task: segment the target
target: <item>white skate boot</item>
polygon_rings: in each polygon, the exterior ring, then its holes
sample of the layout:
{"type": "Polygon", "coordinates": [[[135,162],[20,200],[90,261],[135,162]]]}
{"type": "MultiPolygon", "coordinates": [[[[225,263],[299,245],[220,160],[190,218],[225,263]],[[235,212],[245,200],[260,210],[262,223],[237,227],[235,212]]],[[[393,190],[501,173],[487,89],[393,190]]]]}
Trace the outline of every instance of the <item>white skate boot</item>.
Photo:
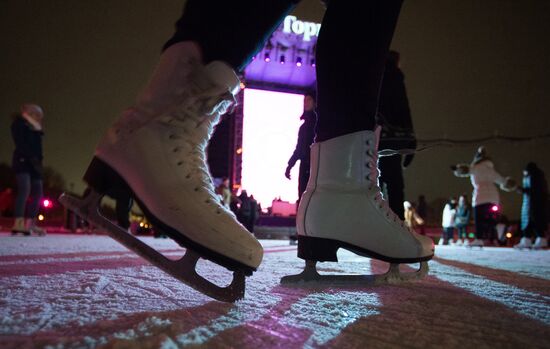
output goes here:
{"type": "Polygon", "coordinates": [[[533,246],[533,249],[537,250],[540,249],[544,249],[548,247],[548,242],[546,238],[544,237],[537,237],[533,246]]]}
{"type": "Polygon", "coordinates": [[[31,234],[27,227],[25,223],[25,218],[21,217],[16,217],[14,220],[14,224],[11,230],[12,235],[23,234],[24,236],[28,236],[31,234]]]}
{"type": "Polygon", "coordinates": [[[306,260],[306,268],[302,274],[284,277],[280,282],[291,283],[303,281],[320,281],[332,283],[359,284],[394,282],[425,277],[428,270],[427,263],[434,255],[434,244],[430,238],[417,234],[408,228],[391,210],[383,199],[378,185],[377,152],[379,133],[379,128],[377,132],[363,131],[341,136],[324,142],[314,143],[311,148],[311,166],[309,182],[300,202],[297,218],[298,238],[298,257],[306,260]],[[389,271],[386,275],[368,276],[320,276],[315,269],[316,262],[329,261],[337,261],[336,251],[340,248],[345,248],[357,254],[392,263],[389,271]],[[398,263],[418,263],[422,265],[416,273],[400,274],[398,263]]]}
{"type": "Polygon", "coordinates": [[[47,234],[45,229],[41,228],[42,227],[37,226],[36,221],[35,219],[30,219],[30,218],[25,220],[25,225],[27,229],[31,234],[35,234],[39,236],[44,236],[47,234]]]}
{"type": "Polygon", "coordinates": [[[531,249],[533,246],[531,239],[527,237],[522,237],[519,243],[513,246],[516,249],[531,249]]]}
{"type": "Polygon", "coordinates": [[[163,67],[163,57],[152,80],[134,107],[126,111],[121,119],[117,121],[97,147],[94,158],[84,177],[92,190],[83,200],[65,196],[60,199],[64,204],[95,224],[108,230],[112,237],[176,278],[211,297],[223,301],[231,302],[244,297],[245,275],[251,275],[261,262],[263,250],[258,241],[236,220],[234,215],[221,204],[215,192],[206,162],[205,150],[214,128],[220,117],[234,101],[234,96],[239,90],[240,81],[230,67],[220,61],[204,66],[178,56],[177,51],[174,59],[168,59],[163,67]],[[97,211],[98,203],[105,194],[123,200],[132,197],[139,205],[155,229],[172,238],[188,250],[179,262],[168,259],[121,228],[102,217],[97,211]],[[210,260],[234,272],[233,282],[226,287],[217,286],[196,273],[195,267],[199,257],[210,260]],[[182,79],[171,79],[170,69],[182,79]]]}
{"type": "Polygon", "coordinates": [[[463,246],[463,240],[459,238],[458,238],[455,244],[455,246],[463,246]]]}
{"type": "Polygon", "coordinates": [[[475,239],[464,243],[464,246],[470,248],[476,247],[483,248],[484,244],[483,240],[481,239],[477,239],[477,238],[475,239]]]}

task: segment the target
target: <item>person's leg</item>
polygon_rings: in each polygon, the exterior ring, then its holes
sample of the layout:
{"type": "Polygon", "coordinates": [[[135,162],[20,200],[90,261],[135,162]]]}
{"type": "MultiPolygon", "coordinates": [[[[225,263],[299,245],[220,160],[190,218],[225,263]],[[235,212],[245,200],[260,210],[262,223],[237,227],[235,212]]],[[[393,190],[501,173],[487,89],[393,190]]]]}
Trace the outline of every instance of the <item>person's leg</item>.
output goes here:
{"type": "Polygon", "coordinates": [[[181,17],[176,24],[176,31],[164,46],[164,50],[177,43],[189,41],[197,43],[200,49],[204,65],[214,61],[222,61],[227,63],[237,71],[243,70],[252,57],[261,49],[265,41],[300,0],[265,0],[261,1],[253,0],[225,1],[199,0],[191,0],[186,3],[181,17]]]}
{"type": "Polygon", "coordinates": [[[475,235],[475,239],[483,239],[484,227],[483,217],[484,215],[484,206],[486,205],[478,205],[474,207],[474,211],[475,235]]]}
{"type": "Polygon", "coordinates": [[[318,116],[315,141],[320,142],[336,137],[363,130],[374,130],[380,87],[389,48],[403,0],[338,0],[330,2],[323,20],[317,45],[316,60],[318,100],[317,108],[318,116]]]}
{"type": "Polygon", "coordinates": [[[387,54],[401,6],[402,0],[367,0],[363,1],[337,0],[329,3],[322,25],[317,47],[318,118],[315,143],[311,146],[311,161],[310,180],[301,200],[297,217],[297,226],[299,237],[298,256],[307,261],[337,261],[336,252],[341,246],[368,255],[374,254],[380,259],[394,263],[427,261],[433,257],[433,241],[408,229],[403,222],[389,207],[387,202],[382,197],[378,181],[377,162],[379,131],[373,132],[380,85],[387,54]]]}
{"type": "Polygon", "coordinates": [[[27,208],[26,221],[26,226],[28,230],[32,233],[42,236],[46,234],[45,230],[37,226],[36,221],[43,196],[43,181],[39,176],[35,175],[31,175],[31,191],[30,195],[31,199],[29,203],[27,208]]]}
{"type": "Polygon", "coordinates": [[[31,199],[27,207],[26,217],[29,219],[34,219],[37,217],[42,197],[43,197],[43,183],[41,179],[37,178],[32,178],[30,182],[31,188],[30,195],[31,199]]]}
{"type": "Polygon", "coordinates": [[[25,212],[26,204],[30,194],[31,190],[31,181],[29,173],[17,173],[16,176],[17,191],[15,203],[14,216],[17,217],[25,217],[25,212]]]}
{"type": "Polygon", "coordinates": [[[12,230],[13,233],[29,233],[25,226],[25,212],[27,201],[31,191],[31,182],[29,173],[16,173],[16,179],[17,191],[14,208],[14,214],[15,218],[14,223],[12,230]]]}
{"type": "MultiPolygon", "coordinates": [[[[133,197],[157,231],[172,238],[187,249],[191,259],[198,255],[239,273],[234,280],[243,274],[250,275],[260,264],[264,252],[260,243],[237,222],[234,216],[219,201],[209,171],[205,152],[210,138],[221,116],[235,102],[235,96],[240,89],[240,82],[236,72],[254,52],[294,5],[291,0],[237,1],[188,0],[186,4],[185,12],[178,22],[176,35],[167,43],[151,79],[132,107],[128,108],[109,130],[96,149],[94,158],[85,175],[85,180],[93,190],[79,205],[96,205],[98,198],[109,194],[124,203],[128,197],[133,197]]],[[[216,287],[210,283],[196,281],[199,277],[195,274],[167,266],[167,262],[129,237],[125,229],[112,227],[108,231],[128,247],[145,256],[152,262],[192,286],[208,294],[216,287]]],[[[245,294],[242,285],[231,290],[217,290],[212,294],[245,294]]],[[[87,216],[103,224],[97,216],[87,216]]]]}
{"type": "Polygon", "coordinates": [[[404,181],[402,171],[402,155],[396,155],[394,156],[388,156],[379,158],[378,163],[378,167],[380,172],[379,181],[386,184],[387,197],[385,198],[388,202],[391,209],[400,219],[404,220],[404,208],[403,204],[404,200],[404,181]]]}

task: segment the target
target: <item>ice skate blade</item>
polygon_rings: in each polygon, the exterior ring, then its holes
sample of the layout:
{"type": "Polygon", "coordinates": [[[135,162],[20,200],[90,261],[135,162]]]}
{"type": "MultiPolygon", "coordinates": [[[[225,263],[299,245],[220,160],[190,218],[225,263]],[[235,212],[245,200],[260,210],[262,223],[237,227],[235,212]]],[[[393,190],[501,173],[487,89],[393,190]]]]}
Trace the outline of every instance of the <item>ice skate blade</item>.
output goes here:
{"type": "Polygon", "coordinates": [[[230,302],[234,302],[244,297],[245,289],[245,274],[240,271],[234,271],[232,283],[225,287],[218,286],[199,275],[196,271],[196,264],[201,256],[192,250],[187,249],[185,254],[180,260],[170,260],[160,253],[132,235],[128,231],[123,229],[102,216],[99,212],[99,204],[102,198],[102,195],[92,190],[89,195],[82,199],[66,194],[60,196],[59,201],[66,207],[91,223],[106,230],[110,236],[123,245],[173,277],[208,296],[219,301],[230,302]]]}
{"type": "Polygon", "coordinates": [[[414,272],[401,273],[399,270],[399,264],[391,263],[389,269],[385,274],[373,275],[323,275],[319,274],[316,268],[316,261],[307,260],[305,268],[301,274],[286,276],[281,279],[281,284],[286,285],[316,285],[323,284],[334,286],[371,286],[389,284],[399,284],[404,282],[423,279],[427,274],[429,269],[427,261],[420,262],[420,266],[418,270],[414,272]]]}

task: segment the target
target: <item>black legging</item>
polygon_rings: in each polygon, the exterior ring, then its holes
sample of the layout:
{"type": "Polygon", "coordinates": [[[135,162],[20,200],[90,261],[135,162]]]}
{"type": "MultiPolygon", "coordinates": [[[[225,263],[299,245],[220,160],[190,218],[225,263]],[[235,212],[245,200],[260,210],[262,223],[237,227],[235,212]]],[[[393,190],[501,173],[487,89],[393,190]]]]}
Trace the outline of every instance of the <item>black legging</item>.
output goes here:
{"type": "Polygon", "coordinates": [[[476,239],[485,239],[494,240],[496,237],[496,230],[497,214],[491,208],[496,205],[493,203],[487,203],[483,204],[477,205],[474,208],[474,219],[476,230],[476,239]]]}
{"type": "MultiPolygon", "coordinates": [[[[318,119],[316,131],[316,141],[325,141],[332,138],[359,131],[374,130],[381,79],[383,74],[386,57],[403,0],[333,0],[329,4],[323,20],[317,45],[316,60],[318,101],[318,119]]],[[[262,47],[265,41],[300,0],[246,0],[234,1],[188,0],[183,14],[176,24],[176,34],[165,44],[164,49],[175,43],[183,41],[193,41],[198,43],[202,50],[204,63],[216,60],[225,61],[238,71],[242,71],[249,61],[262,47]]]]}

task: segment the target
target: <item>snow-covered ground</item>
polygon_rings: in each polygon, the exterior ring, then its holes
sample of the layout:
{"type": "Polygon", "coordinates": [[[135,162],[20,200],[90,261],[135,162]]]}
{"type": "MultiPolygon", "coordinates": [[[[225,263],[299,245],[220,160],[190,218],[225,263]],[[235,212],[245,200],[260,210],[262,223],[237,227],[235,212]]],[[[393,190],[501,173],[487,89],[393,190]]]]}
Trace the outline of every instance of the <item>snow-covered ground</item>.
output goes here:
{"type": "MultiPolygon", "coordinates": [[[[519,251],[503,248],[468,249],[455,247],[436,247],[436,257],[430,263],[430,274],[425,280],[399,285],[348,287],[291,287],[280,285],[279,280],[283,275],[299,273],[304,262],[296,257],[296,248],[286,241],[262,240],[265,251],[264,261],[258,271],[248,279],[245,299],[234,304],[213,301],[163,273],[106,236],[66,235],[50,235],[46,237],[13,237],[3,233],[0,237],[0,348],[177,348],[186,346],[214,348],[381,348],[396,347],[419,348],[550,348],[550,251],[519,251]]],[[[340,263],[324,263],[319,266],[326,273],[382,273],[388,264],[339,251],[340,263]]],[[[205,261],[199,265],[199,273],[220,283],[230,281],[230,273],[205,261]]],[[[171,240],[142,239],[170,256],[182,253],[171,240]]]]}

